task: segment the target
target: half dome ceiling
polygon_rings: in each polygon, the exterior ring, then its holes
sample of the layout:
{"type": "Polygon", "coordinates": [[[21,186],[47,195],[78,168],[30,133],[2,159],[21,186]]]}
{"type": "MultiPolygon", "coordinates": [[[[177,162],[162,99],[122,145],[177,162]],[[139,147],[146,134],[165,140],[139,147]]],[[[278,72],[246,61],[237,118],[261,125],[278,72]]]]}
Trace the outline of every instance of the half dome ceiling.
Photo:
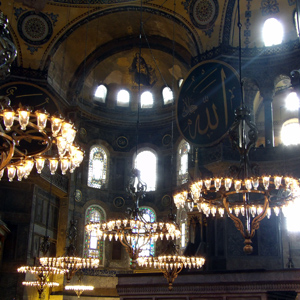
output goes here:
{"type": "MultiPolygon", "coordinates": [[[[192,66],[194,58],[221,45],[236,47],[238,43],[237,16],[237,1],[197,0],[168,1],[156,0],[141,1],[119,0],[106,1],[102,0],[60,0],[44,1],[44,6],[31,1],[20,0],[1,2],[1,8],[11,22],[11,33],[18,50],[17,66],[46,72],[49,84],[68,102],[72,104],[80,98],[88,105],[80,107],[101,115],[101,106],[94,110],[93,93],[98,83],[104,83],[108,88],[108,98],[112,98],[103,109],[114,109],[117,88],[124,88],[132,93],[131,111],[135,111],[137,107],[137,89],[129,70],[131,64],[140,47],[142,56],[156,75],[155,83],[148,86],[142,86],[142,90],[151,89],[155,99],[154,110],[157,115],[159,108],[163,114],[171,109],[163,106],[161,92],[165,85],[173,87],[176,98],[179,90],[177,84],[179,78],[185,78],[192,66]],[[35,8],[42,12],[34,12],[35,8]],[[141,32],[142,39],[139,38],[141,32]]],[[[297,39],[293,16],[297,2],[293,0],[280,1],[246,0],[241,2],[242,44],[244,48],[263,47],[261,30],[263,23],[267,18],[276,17],[284,24],[284,43],[297,39]]]]}

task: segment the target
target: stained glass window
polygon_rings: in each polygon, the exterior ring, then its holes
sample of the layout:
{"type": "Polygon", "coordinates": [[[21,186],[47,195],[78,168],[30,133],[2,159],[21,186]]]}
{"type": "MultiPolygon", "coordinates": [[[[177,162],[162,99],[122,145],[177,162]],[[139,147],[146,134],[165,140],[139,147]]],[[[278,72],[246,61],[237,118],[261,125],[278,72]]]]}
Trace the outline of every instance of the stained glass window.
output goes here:
{"type": "Polygon", "coordinates": [[[178,180],[177,178],[178,185],[180,185],[186,183],[188,180],[188,155],[190,148],[189,143],[184,140],[182,140],[179,145],[178,148],[177,162],[178,170],[178,180]]]}
{"type": "Polygon", "coordinates": [[[105,151],[102,147],[98,146],[93,146],[90,151],[89,160],[88,181],[88,186],[91,187],[100,189],[106,182],[107,166],[107,155],[105,151]]]}
{"type": "MultiPolygon", "coordinates": [[[[139,254],[139,256],[153,256],[155,251],[155,242],[151,239],[147,244],[141,247],[141,251],[139,254]]],[[[141,207],[142,215],[143,219],[148,222],[155,222],[156,220],[156,215],[153,209],[152,209],[148,207],[141,207]]]]}
{"type": "Polygon", "coordinates": [[[140,152],[139,152],[136,158],[135,163],[135,168],[136,168],[140,171],[141,179],[141,180],[147,184],[147,191],[153,191],[156,189],[157,163],[157,157],[156,155],[153,151],[149,150],[144,150],[140,152]]]}
{"type": "MultiPolygon", "coordinates": [[[[96,232],[93,232],[89,233],[85,232],[84,241],[84,257],[90,257],[99,258],[100,260],[100,265],[103,265],[104,259],[104,244],[103,240],[101,240],[97,239],[96,232]]],[[[86,211],[85,220],[85,224],[86,224],[90,222],[96,222],[105,221],[105,213],[103,209],[99,206],[95,205],[91,205],[86,211]]]]}

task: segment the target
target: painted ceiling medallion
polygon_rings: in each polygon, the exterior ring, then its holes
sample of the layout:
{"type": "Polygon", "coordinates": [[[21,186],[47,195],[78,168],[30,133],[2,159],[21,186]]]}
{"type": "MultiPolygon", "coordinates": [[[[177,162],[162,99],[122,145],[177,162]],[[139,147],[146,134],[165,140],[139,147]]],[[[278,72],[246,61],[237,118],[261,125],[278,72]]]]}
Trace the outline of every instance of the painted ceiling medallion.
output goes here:
{"type": "Polygon", "coordinates": [[[196,27],[200,29],[205,29],[209,28],[213,25],[216,20],[218,15],[219,7],[217,0],[192,0],[190,7],[189,5],[190,10],[189,12],[191,20],[196,27]]]}
{"type": "Polygon", "coordinates": [[[49,18],[45,14],[41,13],[36,14],[34,11],[29,11],[20,16],[18,23],[18,31],[22,39],[26,42],[32,45],[41,45],[46,43],[50,38],[53,32],[52,24],[49,18]]]}

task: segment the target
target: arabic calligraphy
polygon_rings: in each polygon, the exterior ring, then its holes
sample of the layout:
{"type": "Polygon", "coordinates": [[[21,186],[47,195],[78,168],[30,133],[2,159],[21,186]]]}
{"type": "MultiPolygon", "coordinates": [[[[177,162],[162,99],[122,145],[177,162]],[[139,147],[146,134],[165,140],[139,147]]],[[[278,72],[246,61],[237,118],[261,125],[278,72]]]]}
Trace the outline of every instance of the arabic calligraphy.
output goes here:
{"type": "Polygon", "coordinates": [[[182,86],[177,104],[177,123],[181,132],[187,140],[196,145],[209,145],[220,140],[229,129],[234,120],[234,110],[239,104],[239,79],[234,69],[225,63],[217,61],[210,61],[201,63],[192,70],[182,86]]]}

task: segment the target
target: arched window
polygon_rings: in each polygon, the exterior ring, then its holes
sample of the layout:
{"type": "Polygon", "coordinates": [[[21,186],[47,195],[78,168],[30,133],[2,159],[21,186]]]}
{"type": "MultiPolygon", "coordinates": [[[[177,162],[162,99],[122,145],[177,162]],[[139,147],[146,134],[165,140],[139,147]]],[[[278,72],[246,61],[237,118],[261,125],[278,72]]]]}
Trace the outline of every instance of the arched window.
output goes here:
{"type": "Polygon", "coordinates": [[[117,105],[119,106],[128,107],[129,105],[130,99],[130,95],[128,91],[123,89],[119,91],[117,95],[117,105]]]}
{"type": "Polygon", "coordinates": [[[181,78],[178,80],[178,87],[180,88],[184,80],[185,79],[181,78]]]}
{"type": "MultiPolygon", "coordinates": [[[[139,254],[139,256],[154,256],[155,248],[155,242],[151,239],[147,244],[141,247],[141,251],[139,254]]],[[[156,220],[156,215],[153,209],[152,209],[148,207],[140,207],[141,212],[142,210],[142,215],[143,219],[147,222],[155,222],[156,220]]]]}
{"type": "Polygon", "coordinates": [[[281,140],[283,144],[287,146],[292,145],[296,145],[300,144],[300,127],[299,123],[298,118],[288,119],[282,126],[281,133],[281,140]]]}
{"type": "Polygon", "coordinates": [[[177,156],[178,176],[177,182],[179,186],[180,185],[186,183],[188,180],[188,155],[190,148],[189,143],[184,140],[182,140],[179,145],[178,148],[177,156]]]}
{"type": "Polygon", "coordinates": [[[290,204],[286,210],[285,214],[284,214],[286,218],[286,222],[287,230],[291,232],[299,232],[300,230],[300,219],[298,213],[300,209],[300,205],[299,201],[295,201],[294,203],[290,204]]]}
{"type": "Polygon", "coordinates": [[[153,106],[153,96],[151,92],[147,91],[141,94],[141,108],[152,108],[153,106]]]}
{"type": "MultiPolygon", "coordinates": [[[[96,232],[91,232],[89,233],[85,232],[84,239],[84,257],[90,257],[99,258],[100,260],[100,265],[103,265],[104,259],[104,241],[100,239],[101,240],[97,239],[96,232]]],[[[92,205],[86,210],[85,219],[85,224],[92,222],[96,222],[105,221],[105,213],[103,209],[99,206],[97,205],[92,205]]]]}
{"type": "Polygon", "coordinates": [[[164,104],[165,105],[173,102],[173,94],[172,90],[168,87],[165,87],[162,92],[164,104]]]}
{"type": "Polygon", "coordinates": [[[299,108],[299,99],[296,92],[290,92],[285,99],[285,106],[287,110],[293,111],[297,111],[299,108]]]}
{"type": "Polygon", "coordinates": [[[106,98],[107,94],[107,89],[105,85],[102,84],[98,86],[95,92],[94,97],[95,95],[95,100],[97,100],[99,102],[105,103],[106,98]]]}
{"type": "Polygon", "coordinates": [[[135,162],[135,168],[136,168],[140,171],[141,179],[141,180],[147,184],[147,191],[153,191],[156,189],[157,165],[157,156],[153,151],[147,150],[141,150],[136,157],[135,162]]]}
{"type": "Polygon", "coordinates": [[[266,20],[263,26],[263,39],[265,46],[269,46],[281,44],[283,39],[283,28],[282,24],[276,19],[274,18],[270,18],[266,20]]]}
{"type": "Polygon", "coordinates": [[[92,146],[90,150],[89,159],[88,180],[88,186],[91,187],[100,189],[106,182],[107,168],[107,155],[105,150],[100,146],[92,146]]]}

